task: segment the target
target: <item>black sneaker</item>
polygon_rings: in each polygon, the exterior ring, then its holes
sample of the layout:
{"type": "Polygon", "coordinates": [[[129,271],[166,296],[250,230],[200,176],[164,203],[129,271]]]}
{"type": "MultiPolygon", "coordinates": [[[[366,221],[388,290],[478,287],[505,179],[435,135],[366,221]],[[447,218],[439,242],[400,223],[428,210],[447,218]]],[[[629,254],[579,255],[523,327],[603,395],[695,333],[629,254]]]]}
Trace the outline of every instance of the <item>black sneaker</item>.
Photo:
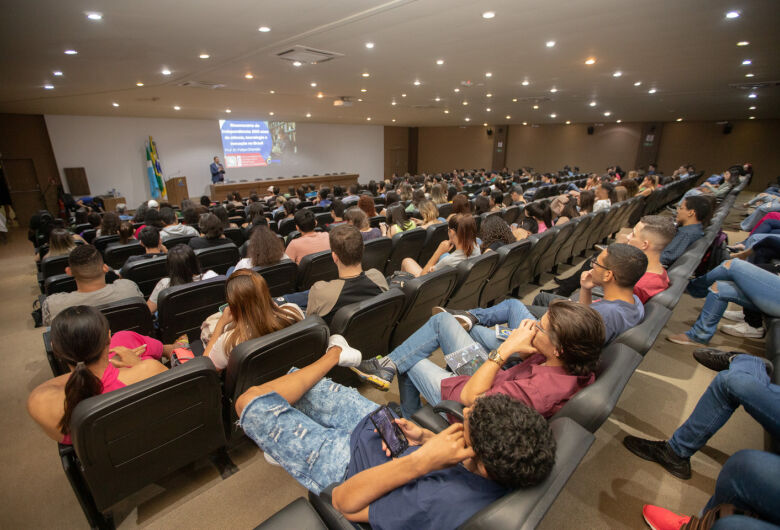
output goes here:
{"type": "Polygon", "coordinates": [[[435,315],[439,313],[446,312],[454,316],[466,331],[470,331],[474,325],[479,323],[477,318],[467,311],[452,309],[447,309],[436,305],[432,310],[432,315],[435,315]]]}
{"type": "Polygon", "coordinates": [[[381,390],[388,391],[397,371],[395,363],[388,357],[374,358],[363,361],[358,366],[349,368],[362,380],[369,382],[381,390]]]}
{"type": "MultiPolygon", "coordinates": [[[[697,362],[714,371],[721,371],[729,369],[731,361],[735,356],[741,354],[741,352],[729,351],[724,351],[713,348],[700,348],[693,351],[693,356],[697,362]]],[[[773,372],[773,364],[767,359],[756,356],[764,363],[768,374],[771,376],[773,372]]]]}
{"type": "Polygon", "coordinates": [[[690,459],[678,456],[671,448],[666,441],[652,441],[633,436],[626,436],[623,440],[624,446],[630,451],[636,455],[646,460],[658,463],[674,476],[678,478],[686,480],[691,478],[691,472],[690,459]]]}

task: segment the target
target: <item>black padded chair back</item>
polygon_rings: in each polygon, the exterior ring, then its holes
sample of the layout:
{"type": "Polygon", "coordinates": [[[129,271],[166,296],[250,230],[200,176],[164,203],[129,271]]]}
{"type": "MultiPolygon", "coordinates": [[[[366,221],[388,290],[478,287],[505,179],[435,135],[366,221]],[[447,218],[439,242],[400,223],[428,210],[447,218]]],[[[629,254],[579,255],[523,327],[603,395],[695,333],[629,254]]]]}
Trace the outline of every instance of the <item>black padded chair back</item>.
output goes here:
{"type": "Polygon", "coordinates": [[[333,222],[333,218],[329,212],[322,213],[315,213],[315,219],[318,227],[325,229],[327,225],[333,222]]]}
{"type": "Polygon", "coordinates": [[[101,305],[97,307],[103,315],[107,318],[111,332],[115,333],[123,330],[136,332],[143,335],[150,336],[154,336],[154,329],[152,317],[148,307],[143,299],[139,297],[137,298],[131,298],[101,305]]]}
{"type": "Polygon", "coordinates": [[[441,269],[424,275],[405,283],[402,289],[406,295],[407,301],[404,309],[391,338],[391,348],[395,348],[430,319],[432,307],[444,305],[457,281],[457,270],[450,267],[442,267],[441,269]]]}
{"type": "Polygon", "coordinates": [[[158,281],[168,275],[167,264],[167,256],[163,255],[158,257],[137,261],[127,264],[122,268],[121,273],[122,278],[128,279],[136,283],[136,284],[147,299],[152,292],[158,281]]]}
{"type": "Polygon", "coordinates": [[[89,223],[82,223],[74,226],[74,228],[70,231],[75,234],[80,234],[84,231],[92,228],[92,225],[89,223]]]}
{"type": "Polygon", "coordinates": [[[642,360],[642,356],[632,349],[622,344],[613,343],[602,351],[596,379],[592,384],[582,389],[566,402],[562,408],[554,415],[552,419],[564,417],[570,418],[591,432],[597,431],[613,410],[622,392],[635,370],[642,360]]]}
{"type": "Polygon", "coordinates": [[[607,220],[609,211],[606,208],[595,213],[589,230],[587,234],[587,241],[585,245],[585,250],[592,248],[596,243],[602,239],[602,231],[604,224],[607,220]]]}
{"type": "Polygon", "coordinates": [[[95,238],[92,243],[102,255],[105,251],[107,246],[111,243],[118,242],[119,240],[119,236],[115,234],[113,235],[102,235],[95,238]]]}
{"type": "Polygon", "coordinates": [[[452,203],[444,203],[442,204],[437,204],[438,211],[441,218],[447,219],[449,215],[451,215],[453,207],[452,203]]]}
{"type": "Polygon", "coordinates": [[[489,278],[494,271],[500,259],[497,252],[488,252],[465,260],[456,267],[458,278],[455,286],[446,304],[448,308],[464,310],[479,307],[481,293],[489,278]]]}
{"type": "Polygon", "coordinates": [[[223,245],[194,250],[199,261],[202,271],[212,270],[218,274],[225,274],[229,268],[237,264],[240,258],[237,246],[231,242],[227,242],[223,245]]]}
{"type": "Polygon", "coordinates": [[[67,266],[68,268],[68,262],[69,256],[67,254],[49,257],[46,257],[41,260],[41,275],[43,280],[52,276],[64,274],[67,266]]]}
{"type": "Polygon", "coordinates": [[[292,367],[303,367],[320,358],[326,352],[329,336],[328,327],[320,317],[310,316],[281,330],[269,334],[237,345],[230,354],[225,374],[224,394],[232,411],[229,416],[234,419],[236,415],[233,405],[240,395],[253,386],[262,384],[286,374],[292,367]]]}
{"type": "Polygon", "coordinates": [[[394,288],[366,300],[344,306],[338,310],[331,321],[330,330],[332,334],[339,334],[345,337],[349,345],[363,353],[364,359],[380,355],[387,355],[389,351],[389,343],[392,332],[405,304],[406,296],[400,289],[394,288]]]}
{"type": "Polygon", "coordinates": [[[587,214],[582,217],[581,225],[582,224],[586,225],[582,228],[578,228],[579,232],[574,240],[571,253],[572,257],[580,255],[584,253],[586,249],[589,236],[595,218],[595,214],[587,214]]]}
{"type": "Polygon", "coordinates": [[[540,278],[541,274],[550,270],[555,264],[555,258],[557,254],[558,247],[564,243],[570,234],[573,227],[566,223],[562,225],[549,228],[543,235],[546,235],[546,233],[552,231],[552,235],[548,236],[552,239],[544,252],[539,255],[534,268],[534,279],[540,278]]]}
{"type": "Polygon", "coordinates": [[[104,260],[107,265],[113,269],[121,269],[128,257],[136,255],[141,255],[145,253],[144,247],[137,241],[133,241],[123,245],[118,244],[107,247],[104,253],[104,260]]]}
{"type": "Polygon", "coordinates": [[[448,223],[440,223],[431,226],[426,229],[426,238],[423,246],[417,259],[418,263],[423,267],[433,255],[440,243],[448,238],[448,223]]]}
{"type": "Polygon", "coordinates": [[[65,274],[56,274],[58,275],[51,276],[45,279],[44,284],[44,292],[47,296],[58,293],[63,293],[72,292],[77,290],[77,285],[74,278],[72,276],[65,274]]]}
{"type": "MultiPolygon", "coordinates": [[[[222,419],[220,378],[212,362],[204,358],[196,358],[181,366],[118,390],[84,400],[76,406],[70,424],[73,447],[78,458],[78,469],[70,469],[82,476],[97,510],[103,511],[118,501],[180,468],[226,445],[222,419]]],[[[77,492],[78,498],[83,499],[82,492],[77,492]]]]}
{"type": "Polygon", "coordinates": [[[519,287],[527,284],[531,282],[533,278],[534,263],[532,260],[534,255],[534,250],[539,241],[539,235],[533,235],[523,240],[528,242],[529,246],[515,269],[509,284],[509,292],[513,292],[519,287]]]}
{"type": "Polygon", "coordinates": [[[244,232],[239,228],[224,228],[224,235],[236,245],[236,247],[240,247],[245,241],[244,232]]]}
{"type": "Polygon", "coordinates": [[[638,325],[627,330],[613,340],[616,343],[625,344],[643,356],[651,349],[661,331],[665,326],[671,316],[673,311],[662,304],[653,301],[654,297],[644,304],[645,315],[643,321],[638,325]]]}
{"type": "Polygon", "coordinates": [[[292,231],[296,230],[295,220],[291,218],[292,219],[283,219],[278,222],[278,232],[281,236],[285,237],[292,231]]]}
{"type": "Polygon", "coordinates": [[[362,261],[363,270],[375,269],[382,273],[384,272],[386,264],[392,250],[392,239],[385,237],[380,237],[368,241],[364,243],[364,249],[362,261]]]}
{"type": "Polygon", "coordinates": [[[407,257],[417,260],[425,242],[428,233],[422,229],[417,228],[395,234],[392,238],[393,247],[384,272],[387,276],[396,271],[400,271],[403,259],[407,257]]]}
{"type": "Polygon", "coordinates": [[[85,230],[81,233],[81,237],[89,244],[93,242],[96,237],[96,235],[97,229],[93,228],[90,228],[85,230]]]}
{"type": "Polygon", "coordinates": [[[276,297],[295,292],[296,286],[296,280],[298,272],[298,266],[293,260],[285,259],[276,264],[265,266],[254,267],[253,270],[263,276],[268,286],[271,296],[276,297]]]}
{"type": "Polygon", "coordinates": [[[372,228],[374,227],[379,228],[380,224],[386,222],[386,217],[382,215],[376,215],[378,216],[373,216],[369,218],[369,223],[372,228]]]}
{"type": "Polygon", "coordinates": [[[298,265],[297,286],[299,291],[307,290],[316,282],[321,280],[328,281],[333,280],[338,278],[338,270],[332,258],[332,251],[326,250],[304,256],[298,265]]]}
{"type": "Polygon", "coordinates": [[[521,211],[520,207],[517,205],[513,205],[506,208],[503,212],[503,216],[505,221],[510,225],[516,221],[520,215],[521,211]]]}
{"type": "Polygon", "coordinates": [[[186,333],[191,343],[200,339],[201,324],[209,316],[218,311],[219,306],[225,303],[225,275],[216,277],[189,284],[170,287],[161,292],[158,299],[158,320],[160,331],[160,338],[164,344],[171,344],[181,335],[186,333]]]}
{"type": "MultiPolygon", "coordinates": [[[[540,261],[545,252],[549,249],[554,240],[554,237],[557,233],[554,227],[553,227],[540,234],[535,234],[528,239],[536,239],[536,242],[532,248],[528,259],[530,266],[529,270],[530,276],[530,281],[534,281],[539,273],[540,275],[539,269],[540,261]]],[[[523,284],[517,283],[516,287],[523,284]]]]}
{"type": "Polygon", "coordinates": [[[557,266],[569,260],[572,256],[572,251],[576,238],[586,228],[580,226],[588,218],[582,217],[576,217],[561,226],[561,232],[558,236],[560,241],[554,245],[555,253],[552,266],[555,273],[557,270],[557,266]],[[570,224],[572,226],[567,230],[569,235],[565,235],[563,228],[570,224]]]}
{"type": "Polygon", "coordinates": [[[182,244],[187,245],[191,239],[196,236],[174,236],[164,240],[163,243],[168,250],[178,245],[182,244]]]}
{"type": "Polygon", "coordinates": [[[489,277],[486,285],[484,287],[480,299],[479,307],[486,307],[490,304],[502,300],[510,291],[510,284],[516,270],[529,251],[532,242],[528,240],[523,240],[500,247],[496,253],[499,257],[499,261],[494,271],[489,277]]]}

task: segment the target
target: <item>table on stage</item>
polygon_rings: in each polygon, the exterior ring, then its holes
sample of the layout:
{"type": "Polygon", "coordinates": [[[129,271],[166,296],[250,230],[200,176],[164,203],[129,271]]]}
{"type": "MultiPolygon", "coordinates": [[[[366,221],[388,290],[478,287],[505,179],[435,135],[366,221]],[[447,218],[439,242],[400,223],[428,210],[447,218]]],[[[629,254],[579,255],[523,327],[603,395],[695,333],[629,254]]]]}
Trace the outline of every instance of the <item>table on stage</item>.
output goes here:
{"type": "Polygon", "coordinates": [[[278,186],[282,193],[286,193],[290,186],[299,187],[305,184],[313,184],[318,190],[322,184],[330,188],[337,185],[345,188],[352,184],[357,184],[359,174],[339,174],[307,176],[276,178],[266,178],[243,182],[218,183],[210,185],[210,200],[222,200],[227,198],[227,194],[237,191],[242,197],[246,197],[253,191],[262,197],[266,193],[269,186],[278,186]]]}

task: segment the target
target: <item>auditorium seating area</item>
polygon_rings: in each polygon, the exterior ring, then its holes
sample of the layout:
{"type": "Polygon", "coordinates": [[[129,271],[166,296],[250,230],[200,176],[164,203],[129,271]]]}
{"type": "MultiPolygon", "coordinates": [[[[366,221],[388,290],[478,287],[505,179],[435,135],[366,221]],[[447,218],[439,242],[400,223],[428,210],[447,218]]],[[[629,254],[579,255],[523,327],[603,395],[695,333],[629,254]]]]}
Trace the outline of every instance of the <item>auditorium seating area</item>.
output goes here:
{"type": "MultiPolygon", "coordinates": [[[[187,475],[197,475],[196,484],[217,469],[223,484],[207,478],[208,491],[185,491],[157,507],[158,513],[176,511],[177,502],[187,506],[229,482],[251,485],[260,481],[293,483],[281,470],[262,467],[268,478],[243,466],[257,459],[257,451],[236,425],[235,400],[248,388],[280,376],[294,366],[308,365],[325,351],[329,335],[339,333],[367,357],[386,354],[426,322],[435,306],[459,309],[491,306],[510,296],[526,301],[555,275],[591,256],[595,245],[608,244],[623,229],[677,201],[701,179],[701,173],[669,184],[645,197],[637,196],[458,264],[417,278],[371,299],[340,308],[329,325],[317,317],[309,317],[285,329],[236,346],[222,377],[207,359],[199,358],[141,383],[81,402],[72,421],[73,446],[59,446],[60,463],[86,519],[92,527],[130,526],[114,513],[118,504],[125,518],[139,492],[153,489],[173,473],[179,489],[190,490],[187,475]]],[[[659,347],[659,336],[679,314],[685,286],[722,228],[747,180],[720,202],[704,235],[668,268],[671,286],[645,304],[646,318],[605,347],[596,382],[578,393],[549,421],[557,443],[555,468],[543,483],[533,488],[515,491],[474,515],[462,528],[556,528],[555,506],[565,502],[572,508],[589,503],[585,476],[611,457],[601,454],[618,429],[647,427],[641,411],[627,412],[625,403],[643,401],[640,395],[655,379],[672,381],[693,369],[690,358],[650,359],[661,350],[675,350],[667,344],[659,347]],[[619,405],[637,372],[642,380],[619,405]],[[673,366],[652,375],[659,361],[673,366]]],[[[220,276],[161,292],[155,321],[141,298],[101,306],[113,332],[127,329],[158,337],[167,345],[184,333],[193,342],[199,340],[201,322],[225,303],[225,273],[238,262],[245,239],[240,229],[226,229],[227,244],[196,251],[203,270],[213,270],[220,276]]],[[[388,275],[399,269],[402,258],[410,257],[423,264],[442,239],[440,225],[375,239],[365,244],[363,269],[375,268],[388,275]]],[[[267,518],[259,528],[352,528],[331,505],[329,491],[285,503],[281,498],[263,501],[267,518]]],[[[339,277],[329,251],[308,255],[297,265],[288,259],[274,265],[253,268],[267,281],[272,297],[308,289],[317,281],[339,277]]],[[[159,280],[167,275],[165,256],[124,265],[127,257],[144,252],[140,244],[117,248],[100,247],[107,264],[137,284],[146,298],[159,280]]],[[[41,261],[38,279],[40,294],[75,291],[75,281],[64,273],[67,255],[41,261]]],[[[413,419],[436,433],[448,426],[440,411],[462,416],[462,406],[452,401],[425,405],[413,419]]],[[[52,375],[66,374],[67,368],[54,356],[46,333],[27,359],[40,370],[44,353],[52,375]]],[[[560,184],[537,188],[531,201],[544,201],[564,191],[568,182],[585,185],[584,177],[562,177],[560,184]]],[[[766,351],[780,370],[778,319],[768,324],[766,351]]],[[[287,221],[269,218],[269,226],[288,242],[300,235],[287,221]]],[[[660,388],[653,388],[651,398],[659,408],[671,407],[676,419],[686,407],[675,406],[660,388]]],[[[517,220],[526,204],[481,215],[500,215],[510,224],[517,220]]],[[[597,501],[620,504],[623,493],[619,478],[612,479],[610,498],[597,501]]],[[[352,386],[359,384],[348,371],[337,368],[329,375],[352,386]]],[[[321,230],[333,219],[316,206],[302,206],[314,210],[321,230]]],[[[388,397],[363,387],[361,391],[381,404],[388,397]]],[[[699,393],[691,387],[687,397],[694,405],[699,393]]],[[[609,513],[622,523],[631,526],[620,514],[609,513]]],[[[73,504],[75,499],[64,497],[57,504],[73,504]]],[[[521,182],[524,191],[533,189],[533,183],[521,182]]],[[[606,465],[613,478],[620,474],[606,465]]],[[[187,243],[183,238],[165,245],[187,243]]],[[[302,488],[292,485],[300,498],[302,488]]],[[[479,192],[479,185],[465,192],[479,192]]],[[[620,509],[599,507],[608,512],[620,509]]]]}

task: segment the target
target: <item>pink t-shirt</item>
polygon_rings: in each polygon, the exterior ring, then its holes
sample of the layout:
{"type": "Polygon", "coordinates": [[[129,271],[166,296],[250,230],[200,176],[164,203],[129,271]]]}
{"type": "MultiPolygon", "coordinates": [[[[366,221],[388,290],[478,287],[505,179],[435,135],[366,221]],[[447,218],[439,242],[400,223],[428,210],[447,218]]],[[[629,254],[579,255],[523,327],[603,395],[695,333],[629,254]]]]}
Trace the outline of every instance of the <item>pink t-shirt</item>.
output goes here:
{"type": "Polygon", "coordinates": [[[548,227],[546,225],[543,221],[538,221],[538,229],[537,233],[542,233],[547,230],[548,227]]]}
{"type": "MultiPolygon", "coordinates": [[[[553,415],[577,392],[595,381],[595,375],[591,373],[587,376],[577,376],[567,373],[562,366],[542,366],[546,359],[542,354],[533,354],[520,363],[506,370],[498,370],[492,386],[484,395],[505,394],[528,405],[547,418],[553,415]]],[[[441,380],[441,399],[460,401],[461,392],[470,376],[458,376],[441,380]]]]}
{"type": "Polygon", "coordinates": [[[656,294],[665,290],[668,288],[670,281],[665,269],[661,274],[657,273],[647,272],[641,277],[634,287],[633,292],[640,300],[643,304],[645,303],[656,294]]]}
{"type": "Polygon", "coordinates": [[[329,234],[325,232],[310,232],[299,237],[290,242],[285,252],[289,258],[299,264],[301,260],[306,255],[326,250],[330,250],[329,239],[329,234]]]}

